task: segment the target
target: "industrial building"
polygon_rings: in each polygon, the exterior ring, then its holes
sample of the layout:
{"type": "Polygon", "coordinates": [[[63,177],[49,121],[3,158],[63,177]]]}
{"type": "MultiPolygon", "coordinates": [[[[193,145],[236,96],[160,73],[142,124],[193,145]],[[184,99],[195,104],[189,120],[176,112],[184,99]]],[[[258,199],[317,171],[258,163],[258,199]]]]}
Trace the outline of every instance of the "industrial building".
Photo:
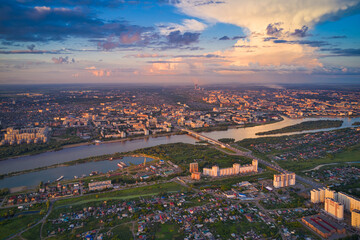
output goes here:
{"type": "Polygon", "coordinates": [[[317,215],[313,216],[302,217],[302,222],[314,231],[324,238],[328,238],[332,235],[336,233],[341,234],[345,234],[346,232],[345,228],[337,223],[332,221],[326,217],[322,215],[317,215]]]}
{"type": "Polygon", "coordinates": [[[295,185],[296,179],[296,174],[294,173],[286,173],[284,174],[275,174],[274,177],[273,184],[275,188],[279,188],[284,187],[295,185]]]}
{"type": "Polygon", "coordinates": [[[206,175],[214,177],[223,176],[235,175],[243,173],[253,172],[257,172],[258,170],[258,161],[254,159],[251,164],[241,166],[241,165],[237,163],[233,164],[233,167],[229,168],[225,168],[221,169],[217,166],[213,166],[212,168],[204,168],[203,170],[203,174],[206,175]]]}

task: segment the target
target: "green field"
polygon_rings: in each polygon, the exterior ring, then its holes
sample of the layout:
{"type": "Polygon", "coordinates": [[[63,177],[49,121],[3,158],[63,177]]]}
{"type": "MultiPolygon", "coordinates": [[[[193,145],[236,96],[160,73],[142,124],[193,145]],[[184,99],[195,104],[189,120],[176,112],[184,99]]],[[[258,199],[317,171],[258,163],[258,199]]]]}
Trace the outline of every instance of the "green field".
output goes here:
{"type": "Polygon", "coordinates": [[[108,238],[104,238],[106,239],[110,239],[127,240],[134,239],[133,236],[133,235],[130,229],[130,225],[128,224],[124,224],[117,226],[110,230],[112,232],[112,236],[108,238]]]}
{"type": "Polygon", "coordinates": [[[40,234],[41,224],[38,224],[38,225],[32,228],[25,232],[21,235],[22,237],[28,240],[37,240],[41,239],[40,236],[40,234]]]}
{"type": "Polygon", "coordinates": [[[132,153],[137,154],[145,154],[166,160],[171,160],[175,164],[183,166],[187,168],[189,163],[194,162],[194,160],[202,160],[198,161],[200,170],[204,167],[208,167],[212,166],[216,164],[220,167],[228,167],[232,166],[232,164],[240,161],[243,164],[250,163],[252,159],[244,157],[238,156],[232,156],[212,147],[201,145],[197,145],[181,143],[176,143],[172,144],[168,144],[147,148],[137,150],[132,153]]]}
{"type": "Polygon", "coordinates": [[[228,177],[230,178],[220,179],[216,179],[212,181],[207,180],[203,180],[195,183],[194,184],[195,187],[214,188],[220,188],[218,187],[227,188],[231,188],[232,185],[243,181],[247,181],[252,182],[261,179],[270,179],[274,177],[272,176],[278,172],[271,170],[267,169],[265,172],[258,174],[244,176],[228,177]]]}
{"type": "Polygon", "coordinates": [[[278,161],[278,164],[282,167],[289,170],[297,172],[301,172],[308,169],[311,169],[317,166],[322,164],[333,163],[357,162],[360,162],[360,144],[359,144],[350,148],[343,152],[333,155],[334,156],[324,158],[311,160],[304,162],[282,161],[278,161]]]}
{"type": "Polygon", "coordinates": [[[39,221],[42,217],[40,214],[30,214],[26,215],[22,215],[6,220],[0,222],[0,239],[4,239],[9,237],[14,234],[15,234],[24,229],[34,224],[39,221]]]}
{"type": "Polygon", "coordinates": [[[156,226],[159,228],[156,228],[155,239],[163,240],[172,239],[184,239],[184,238],[183,234],[178,230],[180,229],[178,225],[174,224],[163,224],[159,226],[156,226]]]}

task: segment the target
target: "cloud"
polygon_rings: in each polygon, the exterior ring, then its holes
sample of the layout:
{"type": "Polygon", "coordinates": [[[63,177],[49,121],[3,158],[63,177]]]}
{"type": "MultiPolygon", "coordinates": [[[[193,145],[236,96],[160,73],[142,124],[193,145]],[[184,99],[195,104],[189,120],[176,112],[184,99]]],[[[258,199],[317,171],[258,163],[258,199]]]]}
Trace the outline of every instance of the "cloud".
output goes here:
{"type": "Polygon", "coordinates": [[[344,35],[334,35],[336,36],[325,37],[325,39],[343,39],[348,37],[344,35]]]}
{"type": "Polygon", "coordinates": [[[71,59],[70,60],[68,56],[64,57],[60,57],[56,58],[54,56],[51,60],[56,64],[61,64],[65,63],[63,64],[75,63],[75,59],[73,58],[71,59]]]}
{"type": "Polygon", "coordinates": [[[97,39],[106,38],[110,36],[120,37],[124,43],[130,42],[134,42],[137,36],[153,30],[151,27],[144,27],[130,24],[124,20],[118,20],[106,21],[99,18],[91,12],[85,6],[67,7],[32,6],[32,5],[21,4],[15,1],[8,1],[0,7],[1,24],[0,33],[0,38],[9,41],[29,41],[36,42],[59,41],[75,37],[82,38],[97,39]]]}
{"type": "Polygon", "coordinates": [[[27,49],[29,50],[16,50],[4,51],[0,51],[0,54],[59,54],[63,52],[63,50],[34,50],[27,49]]]}
{"type": "Polygon", "coordinates": [[[141,53],[137,54],[127,55],[125,57],[143,58],[152,58],[167,57],[167,55],[154,54],[144,53],[139,54],[141,53]]]}
{"type": "Polygon", "coordinates": [[[281,25],[281,24],[279,21],[278,23],[270,24],[267,26],[266,31],[267,35],[273,36],[277,36],[277,37],[282,35],[282,30],[284,29],[280,27],[281,25]]]}
{"type": "Polygon", "coordinates": [[[219,38],[219,40],[229,40],[231,39],[227,36],[222,36],[224,37],[219,38]]]}
{"type": "Polygon", "coordinates": [[[306,32],[307,32],[309,28],[306,26],[304,26],[300,29],[295,29],[294,33],[291,34],[291,35],[299,37],[304,37],[306,36],[306,32]]]}
{"type": "Polygon", "coordinates": [[[219,22],[233,24],[248,29],[252,32],[263,33],[271,23],[274,28],[274,24],[281,23],[281,27],[275,25],[277,29],[281,28],[285,31],[292,32],[305,26],[312,28],[315,24],[337,16],[341,16],[344,12],[356,7],[360,4],[358,0],[320,0],[316,1],[304,0],[275,0],[271,1],[255,0],[250,1],[244,0],[228,0],[224,3],[220,4],[206,4],[210,1],[204,0],[181,0],[175,6],[188,15],[200,18],[210,22],[219,22]]]}
{"type": "Polygon", "coordinates": [[[92,67],[86,67],[85,69],[89,72],[94,76],[97,77],[109,77],[111,76],[111,72],[113,71],[109,70],[103,69],[98,69],[94,66],[90,66],[92,67]]]}
{"type": "Polygon", "coordinates": [[[31,51],[33,51],[35,47],[35,45],[33,44],[29,45],[26,47],[31,51]]]}
{"type": "Polygon", "coordinates": [[[232,40],[244,39],[247,37],[245,36],[236,36],[232,37],[232,40]]]}
{"type": "Polygon", "coordinates": [[[165,23],[158,25],[159,30],[162,35],[168,35],[172,32],[176,31],[180,31],[181,33],[190,32],[202,32],[205,28],[206,30],[207,25],[194,19],[184,19],[181,24],[170,23],[164,24],[165,23]]]}
{"type": "Polygon", "coordinates": [[[196,33],[186,32],[183,34],[182,35],[180,31],[173,31],[167,36],[168,42],[169,43],[172,45],[180,46],[184,45],[188,45],[198,41],[200,34],[201,33],[196,33]]]}
{"type": "MultiPolygon", "coordinates": [[[[329,49],[321,49],[321,51],[328,51],[333,54],[335,54],[332,56],[345,56],[349,57],[356,56],[360,56],[360,48],[350,48],[346,49],[338,48],[331,48],[329,49]]],[[[327,57],[329,57],[328,55],[327,57]]]]}
{"type": "Polygon", "coordinates": [[[276,69],[294,71],[301,69],[305,69],[309,72],[318,67],[323,67],[318,59],[319,55],[317,51],[319,47],[328,45],[330,44],[324,41],[299,40],[297,39],[308,36],[308,32],[318,23],[343,15],[347,11],[355,9],[360,5],[358,0],[320,0],[316,1],[304,0],[274,0],[270,1],[256,0],[249,1],[245,0],[228,0],[221,4],[206,4],[210,1],[202,0],[180,0],[175,6],[181,11],[189,16],[196,17],[213,24],[217,22],[231,24],[241,27],[246,34],[248,38],[238,40],[230,50],[211,52],[222,57],[217,64],[225,68],[234,67],[242,67],[244,71],[251,68],[254,64],[263,67],[268,67],[272,66],[276,69]],[[224,59],[228,61],[220,61],[224,59]]]}

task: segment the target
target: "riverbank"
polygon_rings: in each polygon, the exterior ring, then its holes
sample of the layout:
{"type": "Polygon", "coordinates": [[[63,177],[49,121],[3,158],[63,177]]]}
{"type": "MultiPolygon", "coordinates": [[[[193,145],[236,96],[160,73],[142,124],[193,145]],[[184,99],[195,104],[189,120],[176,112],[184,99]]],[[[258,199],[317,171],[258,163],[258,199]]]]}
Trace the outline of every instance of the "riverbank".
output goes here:
{"type": "Polygon", "coordinates": [[[119,153],[102,155],[94,157],[90,157],[76,160],[64,163],[55,164],[48,166],[35,168],[33,169],[26,170],[14,172],[9,173],[0,175],[0,179],[11,177],[34,172],[42,171],[55,168],[66,167],[92,162],[109,161],[115,161],[121,159],[125,157],[139,157],[150,158],[154,160],[160,160],[160,158],[158,157],[140,153],[126,152],[128,153],[119,153]]]}
{"type": "Polygon", "coordinates": [[[258,135],[268,135],[279,134],[296,132],[300,132],[305,131],[322,129],[333,128],[337,128],[342,126],[343,122],[342,120],[318,120],[316,121],[308,121],[278,129],[273,130],[264,132],[259,132],[255,134],[258,135]]]}
{"type": "Polygon", "coordinates": [[[61,146],[61,148],[57,148],[45,149],[38,151],[35,153],[22,154],[20,155],[3,158],[0,159],[0,161],[1,161],[23,157],[37,155],[42,153],[59,151],[65,149],[74,148],[83,146],[87,146],[99,144],[104,144],[122,142],[144,139],[154,138],[163,137],[175,135],[181,135],[186,134],[179,131],[174,132],[166,133],[161,133],[153,135],[129,137],[125,138],[109,140],[106,140],[99,143],[91,142],[84,142],[72,144],[69,144],[61,146]]]}

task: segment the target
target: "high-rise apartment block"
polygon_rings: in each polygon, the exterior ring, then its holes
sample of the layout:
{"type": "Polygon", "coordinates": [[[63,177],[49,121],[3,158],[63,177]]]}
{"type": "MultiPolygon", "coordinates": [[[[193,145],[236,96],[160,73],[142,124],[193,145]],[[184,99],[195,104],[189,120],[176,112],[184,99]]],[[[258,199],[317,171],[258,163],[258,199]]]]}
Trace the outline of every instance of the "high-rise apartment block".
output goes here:
{"type": "Polygon", "coordinates": [[[354,209],[353,211],[352,209],[351,216],[351,224],[353,227],[360,228],[360,210],[354,209]]]}
{"type": "Polygon", "coordinates": [[[44,143],[48,141],[48,137],[49,129],[48,127],[40,128],[35,128],[15,129],[11,127],[7,128],[7,132],[4,134],[4,138],[0,143],[0,145],[10,144],[10,145],[26,143],[28,144],[31,143],[44,143]]]}
{"type": "Polygon", "coordinates": [[[199,172],[195,172],[191,173],[191,179],[196,180],[200,180],[201,176],[201,173],[199,172]]]}
{"type": "Polygon", "coordinates": [[[206,175],[214,177],[223,176],[235,175],[238,174],[252,172],[257,172],[258,170],[258,161],[254,159],[251,164],[241,166],[241,165],[237,163],[233,164],[233,167],[229,168],[225,168],[221,169],[217,166],[213,166],[212,168],[204,168],[203,170],[203,174],[206,175]]]}
{"type": "Polygon", "coordinates": [[[340,213],[345,210],[351,213],[351,226],[359,228],[360,226],[360,199],[357,198],[342,192],[337,192],[333,190],[326,188],[319,189],[314,189],[310,191],[311,195],[311,203],[320,203],[325,202],[325,211],[333,216],[338,219],[343,219],[340,217],[344,215],[340,213]]]}
{"type": "Polygon", "coordinates": [[[328,189],[329,188],[321,188],[319,189],[314,189],[310,191],[311,197],[311,202],[314,203],[321,203],[325,202],[325,199],[328,198],[335,199],[333,200],[338,201],[338,194],[336,191],[328,189]]]}
{"type": "Polygon", "coordinates": [[[296,179],[296,174],[294,173],[286,173],[284,174],[275,174],[274,177],[273,184],[275,188],[279,188],[284,187],[295,185],[296,179]]]}
{"type": "Polygon", "coordinates": [[[326,198],[325,201],[325,205],[324,210],[329,214],[339,220],[343,220],[344,216],[344,206],[340,203],[337,202],[330,198],[326,198]]]}
{"type": "Polygon", "coordinates": [[[198,167],[198,163],[190,163],[190,173],[192,173],[199,172],[198,167]]]}

